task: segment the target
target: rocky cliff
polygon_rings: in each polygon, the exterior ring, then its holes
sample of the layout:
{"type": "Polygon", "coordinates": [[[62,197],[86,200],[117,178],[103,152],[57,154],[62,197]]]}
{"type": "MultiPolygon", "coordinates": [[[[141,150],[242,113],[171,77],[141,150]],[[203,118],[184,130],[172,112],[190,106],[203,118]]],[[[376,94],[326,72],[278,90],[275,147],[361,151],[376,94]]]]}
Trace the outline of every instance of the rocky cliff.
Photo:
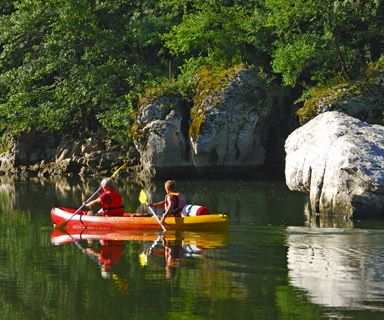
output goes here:
{"type": "MultiPolygon", "coordinates": [[[[287,135],[286,121],[286,114],[281,102],[282,92],[279,88],[261,79],[256,72],[249,70],[242,70],[233,74],[217,88],[213,90],[208,88],[205,92],[198,91],[193,108],[183,105],[180,98],[173,96],[162,96],[156,100],[140,108],[134,137],[135,145],[140,154],[141,163],[146,171],[153,170],[157,173],[174,176],[177,172],[191,175],[191,173],[205,175],[213,173],[224,176],[246,176],[251,177],[266,171],[267,163],[279,163],[281,169],[284,156],[282,143],[287,135]],[[268,161],[273,157],[274,161],[268,161]]],[[[278,172],[278,165],[274,168],[278,172]]]]}
{"type": "Polygon", "coordinates": [[[78,174],[82,175],[101,174],[107,174],[124,162],[129,162],[133,168],[137,163],[137,155],[130,156],[128,151],[123,148],[119,145],[108,139],[100,139],[91,137],[84,139],[76,139],[69,137],[61,137],[47,133],[32,132],[25,133],[12,140],[10,150],[0,155],[0,173],[13,174],[31,176],[66,175],[78,174]]]}
{"type": "Polygon", "coordinates": [[[283,177],[284,141],[291,128],[287,125],[288,107],[282,103],[285,93],[281,88],[259,77],[257,71],[240,68],[225,73],[207,84],[207,78],[212,77],[209,70],[204,74],[197,74],[197,91],[192,103],[175,94],[164,94],[141,106],[133,128],[134,148],[129,151],[107,139],[96,138],[78,139],[34,132],[23,134],[13,140],[9,151],[0,155],[0,172],[28,175],[76,174],[83,175],[108,172],[123,162],[130,162],[131,170],[143,177],[206,178],[226,178],[283,177]]]}

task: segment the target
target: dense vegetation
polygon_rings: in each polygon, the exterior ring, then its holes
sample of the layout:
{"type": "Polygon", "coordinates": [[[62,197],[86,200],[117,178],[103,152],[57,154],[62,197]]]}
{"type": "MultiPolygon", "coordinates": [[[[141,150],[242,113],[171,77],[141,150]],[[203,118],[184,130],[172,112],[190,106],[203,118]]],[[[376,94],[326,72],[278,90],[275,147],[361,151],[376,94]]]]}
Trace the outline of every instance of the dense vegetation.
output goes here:
{"type": "Polygon", "coordinates": [[[143,0],[139,1],[117,0],[113,1],[101,0],[1,0],[0,8],[0,136],[4,137],[31,130],[79,133],[105,132],[110,136],[124,143],[130,142],[130,127],[138,100],[151,88],[176,91],[193,101],[195,75],[202,66],[218,71],[240,64],[254,67],[264,77],[290,87],[296,97],[303,96],[312,87],[332,81],[356,79],[367,65],[379,59],[384,50],[384,6],[382,0],[210,0],[143,0]]]}

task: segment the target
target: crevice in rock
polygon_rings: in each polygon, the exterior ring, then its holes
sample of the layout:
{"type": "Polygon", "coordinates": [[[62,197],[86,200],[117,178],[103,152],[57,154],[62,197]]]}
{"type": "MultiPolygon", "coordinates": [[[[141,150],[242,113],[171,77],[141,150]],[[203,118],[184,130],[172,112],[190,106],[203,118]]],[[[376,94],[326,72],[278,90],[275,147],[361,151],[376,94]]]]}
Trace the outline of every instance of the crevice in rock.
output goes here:
{"type": "Polygon", "coordinates": [[[216,163],[218,160],[219,156],[215,148],[213,148],[211,152],[210,157],[209,159],[211,163],[216,163]]]}
{"type": "Polygon", "coordinates": [[[320,213],[320,203],[322,192],[323,187],[324,183],[324,178],[327,165],[327,163],[325,163],[323,173],[321,176],[320,180],[318,184],[317,190],[315,198],[315,211],[316,213],[320,213]]]}
{"type": "MultiPolygon", "coordinates": [[[[310,167],[309,170],[308,177],[308,181],[307,186],[309,186],[309,190],[305,190],[308,191],[310,191],[310,189],[312,178],[312,167],[310,167]]],[[[304,185],[304,188],[305,189],[308,189],[306,188],[305,187],[304,185]]]]}

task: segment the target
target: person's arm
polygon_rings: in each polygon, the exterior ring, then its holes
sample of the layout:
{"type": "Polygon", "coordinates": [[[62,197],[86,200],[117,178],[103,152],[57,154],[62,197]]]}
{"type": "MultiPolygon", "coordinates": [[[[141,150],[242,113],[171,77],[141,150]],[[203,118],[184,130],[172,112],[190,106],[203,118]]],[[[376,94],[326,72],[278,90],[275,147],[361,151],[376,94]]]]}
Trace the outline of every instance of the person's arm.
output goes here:
{"type": "Polygon", "coordinates": [[[97,199],[87,202],[83,202],[83,206],[92,206],[96,204],[101,204],[101,200],[99,196],[97,199]]]}
{"type": "Polygon", "coordinates": [[[160,207],[164,206],[165,201],[159,201],[161,202],[152,203],[147,204],[151,207],[160,207]]]}
{"type": "Polygon", "coordinates": [[[166,196],[169,197],[168,200],[170,204],[168,208],[163,215],[161,219],[161,220],[162,225],[164,221],[166,217],[166,216],[172,212],[173,212],[173,204],[172,197],[169,195],[166,196]]]}

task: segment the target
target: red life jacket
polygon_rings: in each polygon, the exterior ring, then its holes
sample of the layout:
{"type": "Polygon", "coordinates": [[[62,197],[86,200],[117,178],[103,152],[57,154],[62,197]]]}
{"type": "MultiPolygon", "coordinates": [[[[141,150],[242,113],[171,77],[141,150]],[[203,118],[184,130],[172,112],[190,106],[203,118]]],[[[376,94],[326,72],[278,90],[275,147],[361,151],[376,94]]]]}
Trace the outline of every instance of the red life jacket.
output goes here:
{"type": "Polygon", "coordinates": [[[100,255],[99,259],[101,264],[108,266],[106,267],[111,267],[111,265],[119,263],[120,260],[123,252],[124,242],[125,241],[116,241],[108,240],[103,243],[100,251],[100,255]]]}
{"type": "Polygon", "coordinates": [[[168,193],[165,198],[165,210],[167,210],[171,204],[172,201],[173,207],[173,211],[170,213],[175,214],[179,214],[183,208],[186,204],[186,201],[184,195],[180,193],[168,193]]]}
{"type": "Polygon", "coordinates": [[[102,213],[103,215],[112,216],[122,216],[124,212],[124,207],[123,205],[122,198],[119,192],[115,190],[108,190],[103,192],[100,196],[102,209],[102,213]]]}

